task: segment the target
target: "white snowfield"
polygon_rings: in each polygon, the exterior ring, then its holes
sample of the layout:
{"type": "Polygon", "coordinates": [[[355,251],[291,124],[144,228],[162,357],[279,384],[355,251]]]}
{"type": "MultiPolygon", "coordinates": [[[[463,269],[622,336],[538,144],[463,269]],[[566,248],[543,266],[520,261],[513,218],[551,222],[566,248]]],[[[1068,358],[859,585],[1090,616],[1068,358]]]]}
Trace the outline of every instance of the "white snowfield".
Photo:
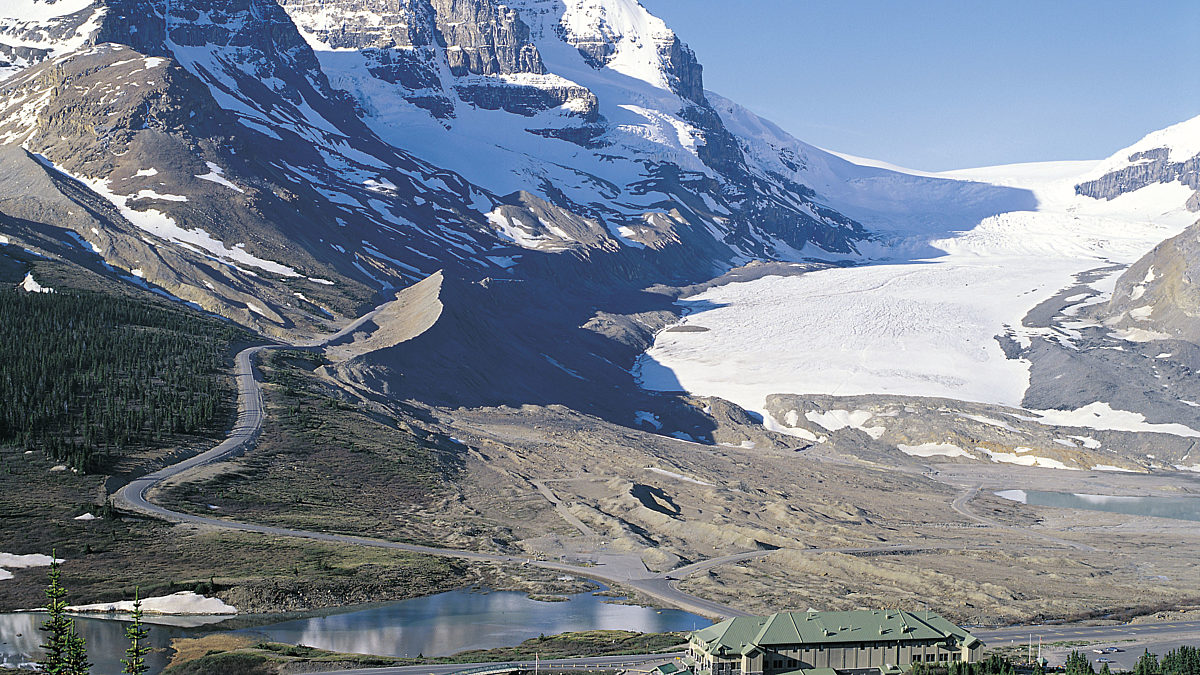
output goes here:
{"type": "MultiPolygon", "coordinates": [[[[141,599],[142,611],[149,614],[190,615],[220,615],[237,614],[237,609],[216,598],[210,598],[187,590],[170,595],[145,598],[141,599]]],[[[133,611],[133,601],[121,601],[110,603],[100,603],[67,607],[68,611],[80,613],[127,613],[133,611]]]]}
{"type": "MultiPolygon", "coordinates": [[[[22,554],[0,553],[0,580],[7,580],[13,578],[13,573],[9,570],[36,567],[50,566],[52,560],[50,556],[39,554],[22,554]]],[[[59,562],[64,561],[59,558],[59,562]]]]}
{"type": "Polygon", "coordinates": [[[45,287],[35,280],[31,272],[27,272],[27,273],[23,280],[19,285],[19,288],[29,293],[53,293],[56,291],[53,288],[45,287]]]}
{"type": "MultiPolygon", "coordinates": [[[[943,173],[942,177],[1026,190],[1036,201],[1036,207],[1003,212],[980,219],[965,190],[929,190],[920,198],[929,200],[911,213],[878,199],[869,215],[892,244],[890,251],[919,251],[917,259],[892,261],[877,259],[866,265],[725,285],[679,301],[686,313],[682,323],[707,328],[704,332],[662,332],[634,370],[645,388],[726,398],[747,409],[762,412],[769,393],[849,395],[886,394],[939,397],[1018,407],[1029,384],[1029,362],[1007,359],[995,336],[1008,334],[1024,346],[1039,330],[1022,327],[1022,318],[1040,302],[1073,285],[1077,273],[1118,264],[1128,265],[1196,220],[1183,206],[1193,191],[1179,183],[1155,184],[1108,202],[1075,195],[1073,188],[1101,162],[1054,162],[993,167],[943,173]],[[938,216],[924,217],[921,208],[939,209],[938,216]],[[957,213],[958,225],[945,225],[957,213]]],[[[1098,402],[1078,411],[1036,411],[1044,424],[1196,435],[1197,431],[1181,425],[1151,425],[1139,416],[1098,402]]],[[[852,215],[869,199],[830,187],[830,205],[852,215]]],[[[1074,299],[1084,305],[1104,301],[1120,272],[1093,284],[1098,297],[1074,299]]],[[[1013,456],[992,459],[1049,466],[1051,459],[1013,456]]],[[[1124,151],[1102,164],[1112,168],[1131,153],[1124,151]]],[[[1177,126],[1188,130],[1200,128],[1194,120],[1177,126]]],[[[844,174],[851,170],[830,161],[829,166],[844,174]]],[[[905,452],[936,452],[920,447],[905,452]]],[[[809,420],[831,429],[826,420],[809,420]]],[[[1120,334],[1125,339],[1148,337],[1120,334]]]]}
{"type": "Polygon", "coordinates": [[[945,443],[926,443],[913,446],[904,444],[897,445],[898,449],[910,456],[927,457],[936,456],[957,457],[959,456],[974,459],[973,455],[960,447],[953,444],[945,443]]]}

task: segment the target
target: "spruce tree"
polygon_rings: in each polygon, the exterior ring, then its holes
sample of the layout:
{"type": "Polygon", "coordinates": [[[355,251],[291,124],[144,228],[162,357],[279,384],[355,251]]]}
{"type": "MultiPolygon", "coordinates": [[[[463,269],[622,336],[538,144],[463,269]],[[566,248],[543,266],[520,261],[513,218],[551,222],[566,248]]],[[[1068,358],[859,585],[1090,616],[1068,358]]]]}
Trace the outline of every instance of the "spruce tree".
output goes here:
{"type": "Polygon", "coordinates": [[[142,612],[139,594],[139,590],[135,587],[135,597],[132,614],[132,623],[125,629],[125,636],[130,642],[130,647],[125,651],[127,658],[121,660],[125,668],[120,672],[124,675],[142,675],[147,672],[148,667],[145,662],[145,657],[151,650],[147,642],[148,630],[142,625],[142,612]]]}
{"type": "Polygon", "coordinates": [[[1160,675],[1161,671],[1159,662],[1157,656],[1151,653],[1146,649],[1135,665],[1134,671],[1134,675],[1160,675]]]}
{"type": "Polygon", "coordinates": [[[1087,656],[1077,650],[1073,650],[1066,660],[1064,668],[1066,675],[1096,675],[1087,656]]]}
{"type": "Polygon", "coordinates": [[[89,675],[91,666],[87,659],[86,641],[76,630],[75,623],[72,619],[69,623],[69,629],[67,636],[65,672],[71,675],[89,675]]]}
{"type": "Polygon", "coordinates": [[[1107,662],[1103,663],[1099,672],[1099,675],[1111,675],[1109,665],[1107,662]]]}
{"type": "Polygon", "coordinates": [[[44,672],[54,675],[71,675],[68,665],[69,637],[73,632],[73,622],[64,614],[68,604],[65,599],[67,592],[61,585],[61,571],[56,555],[56,551],[52,551],[49,575],[49,584],[45,592],[48,617],[40,628],[47,633],[47,640],[42,646],[46,656],[38,664],[44,672]]]}

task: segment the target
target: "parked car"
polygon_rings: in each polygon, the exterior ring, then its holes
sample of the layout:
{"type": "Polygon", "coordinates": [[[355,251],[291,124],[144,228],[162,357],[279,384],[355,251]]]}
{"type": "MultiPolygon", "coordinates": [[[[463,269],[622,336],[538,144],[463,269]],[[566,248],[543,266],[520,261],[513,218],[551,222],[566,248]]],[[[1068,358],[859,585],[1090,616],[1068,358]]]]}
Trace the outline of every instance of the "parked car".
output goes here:
{"type": "Polygon", "coordinates": [[[1111,659],[1103,657],[1102,657],[1095,660],[1099,663],[1112,663],[1115,662],[1111,659]]]}

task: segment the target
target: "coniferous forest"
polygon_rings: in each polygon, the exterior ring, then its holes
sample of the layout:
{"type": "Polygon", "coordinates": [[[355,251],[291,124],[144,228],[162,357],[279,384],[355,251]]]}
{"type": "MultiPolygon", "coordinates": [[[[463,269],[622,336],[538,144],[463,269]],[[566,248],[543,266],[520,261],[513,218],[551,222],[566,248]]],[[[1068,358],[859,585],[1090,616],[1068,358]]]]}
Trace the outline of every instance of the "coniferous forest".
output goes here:
{"type": "Polygon", "coordinates": [[[240,328],[192,311],[126,296],[80,291],[44,294],[0,290],[0,398],[0,443],[38,451],[80,472],[99,472],[133,447],[158,442],[173,434],[221,435],[233,408],[231,384],[224,373],[231,342],[246,335],[240,328]]]}

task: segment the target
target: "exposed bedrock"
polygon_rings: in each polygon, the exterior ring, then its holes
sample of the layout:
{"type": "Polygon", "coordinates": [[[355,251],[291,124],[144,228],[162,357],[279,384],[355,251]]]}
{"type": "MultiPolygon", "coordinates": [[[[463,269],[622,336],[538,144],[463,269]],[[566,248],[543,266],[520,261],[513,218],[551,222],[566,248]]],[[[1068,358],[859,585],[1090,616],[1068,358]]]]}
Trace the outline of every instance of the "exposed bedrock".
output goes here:
{"type": "Polygon", "coordinates": [[[1134,153],[1127,159],[1134,164],[1106,174],[1097,179],[1079,184],[1075,188],[1076,194],[1109,200],[1155,183],[1168,183],[1177,181],[1197,191],[1187,202],[1187,208],[1192,211],[1200,211],[1200,155],[1181,161],[1172,162],[1169,158],[1170,150],[1166,147],[1134,153]]]}

